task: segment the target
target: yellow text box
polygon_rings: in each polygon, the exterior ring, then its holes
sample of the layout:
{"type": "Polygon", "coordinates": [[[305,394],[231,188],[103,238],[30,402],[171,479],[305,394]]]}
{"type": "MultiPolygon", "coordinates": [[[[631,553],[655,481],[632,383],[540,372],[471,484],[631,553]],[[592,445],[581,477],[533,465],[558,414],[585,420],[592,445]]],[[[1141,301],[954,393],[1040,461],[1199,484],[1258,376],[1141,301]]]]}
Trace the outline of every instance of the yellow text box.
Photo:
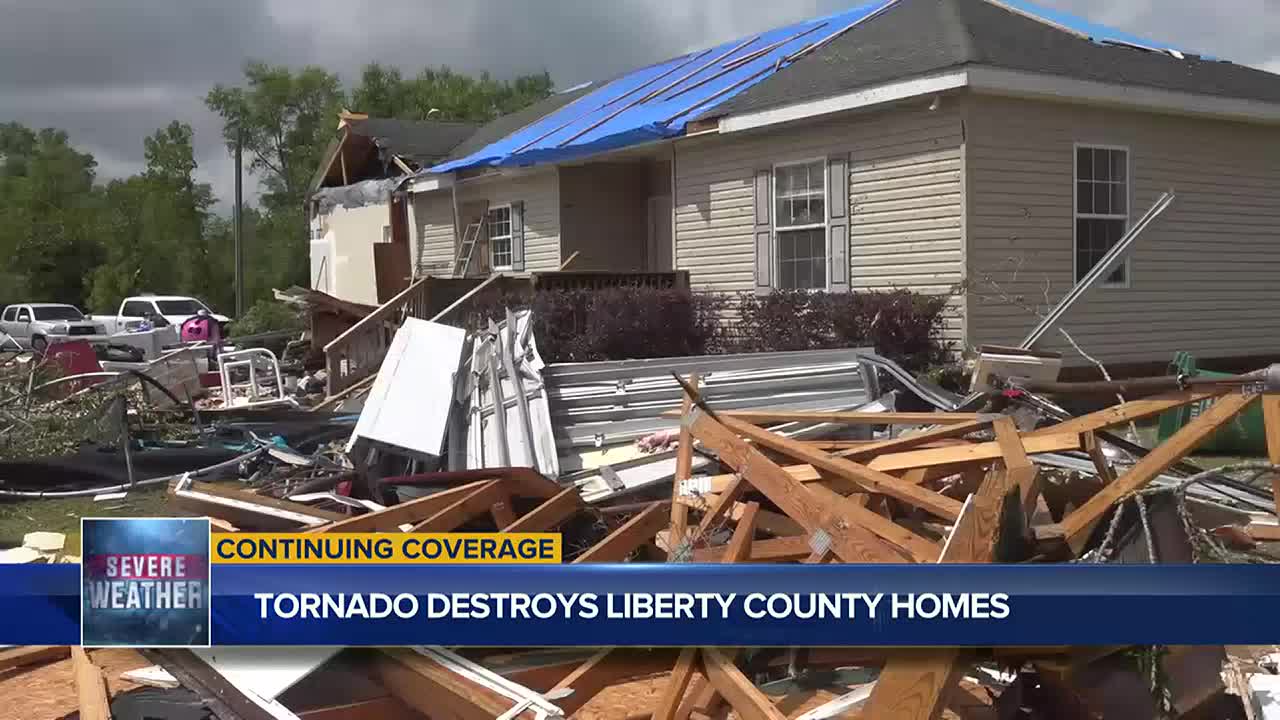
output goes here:
{"type": "Polygon", "coordinates": [[[549,564],[562,562],[561,537],[558,533],[212,533],[212,563],[271,564],[549,564]]]}

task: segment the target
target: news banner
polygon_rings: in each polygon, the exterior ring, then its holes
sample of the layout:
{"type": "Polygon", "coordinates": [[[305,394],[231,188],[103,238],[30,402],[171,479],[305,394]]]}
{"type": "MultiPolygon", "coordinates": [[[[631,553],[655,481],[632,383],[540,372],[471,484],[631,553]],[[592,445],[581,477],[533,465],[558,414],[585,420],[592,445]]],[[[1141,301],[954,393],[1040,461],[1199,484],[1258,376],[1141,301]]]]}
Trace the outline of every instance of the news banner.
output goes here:
{"type": "Polygon", "coordinates": [[[1242,644],[1280,641],[1280,622],[1271,610],[1280,596],[1280,575],[1271,566],[1068,564],[1064,565],[834,564],[563,564],[560,535],[483,533],[405,534],[212,533],[205,518],[84,520],[82,563],[0,566],[0,644],[123,646],[283,645],[670,646],[750,644],[760,646],[942,646],[1174,644],[1242,644]]]}

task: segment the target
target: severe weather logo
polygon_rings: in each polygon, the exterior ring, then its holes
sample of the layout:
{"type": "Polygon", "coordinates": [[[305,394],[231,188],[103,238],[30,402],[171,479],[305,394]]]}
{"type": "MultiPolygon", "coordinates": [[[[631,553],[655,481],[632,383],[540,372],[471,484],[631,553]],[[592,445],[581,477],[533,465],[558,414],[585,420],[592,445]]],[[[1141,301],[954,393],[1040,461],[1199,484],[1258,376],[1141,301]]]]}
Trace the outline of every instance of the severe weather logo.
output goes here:
{"type": "Polygon", "coordinates": [[[209,644],[209,526],[206,519],[123,518],[119,519],[86,519],[82,525],[83,554],[82,643],[89,646],[201,646],[209,644]]]}

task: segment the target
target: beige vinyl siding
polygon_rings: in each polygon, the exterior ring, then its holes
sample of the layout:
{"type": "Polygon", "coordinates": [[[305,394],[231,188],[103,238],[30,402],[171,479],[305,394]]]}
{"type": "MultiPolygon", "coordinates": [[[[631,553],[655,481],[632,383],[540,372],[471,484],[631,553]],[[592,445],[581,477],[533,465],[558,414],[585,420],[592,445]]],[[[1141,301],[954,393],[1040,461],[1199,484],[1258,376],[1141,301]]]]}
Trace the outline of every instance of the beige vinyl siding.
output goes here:
{"type": "Polygon", "coordinates": [[[594,163],[589,165],[561,168],[560,173],[562,248],[566,258],[577,254],[571,266],[573,270],[604,270],[616,272],[639,272],[645,269],[647,239],[648,165],[636,163],[594,163]]]}
{"type": "MultiPolygon", "coordinates": [[[[746,292],[754,289],[754,172],[777,163],[848,153],[850,172],[850,278],[853,291],[905,288],[928,293],[947,293],[961,281],[963,269],[962,130],[961,98],[948,98],[937,111],[929,111],[927,100],[875,113],[845,114],[829,120],[764,132],[689,140],[676,145],[676,268],[689,270],[693,287],[723,292],[746,292]]],[[[963,336],[962,301],[958,296],[951,304],[944,329],[945,338],[959,344],[963,336]]]]}
{"type": "MultiPolygon", "coordinates": [[[[1167,361],[1176,350],[1188,350],[1204,358],[1280,353],[1280,320],[1273,311],[1280,302],[1280,129],[1268,127],[1036,101],[974,97],[968,127],[967,164],[970,201],[968,226],[969,342],[1016,344],[1037,320],[1017,303],[1048,307],[1073,286],[1073,168],[1075,143],[1128,147],[1131,178],[1129,224],[1136,222],[1165,190],[1174,189],[1178,200],[1138,240],[1132,253],[1128,288],[1094,287],[1061,322],[1083,350],[1106,363],[1167,361]]],[[[1042,341],[1042,348],[1063,351],[1071,364],[1087,363],[1056,333],[1042,341]]]]}
{"type": "Polygon", "coordinates": [[[416,271],[418,275],[446,276],[451,273],[455,255],[452,195],[449,189],[414,194],[414,219],[417,224],[417,250],[416,271]]]}
{"type": "Polygon", "coordinates": [[[517,202],[524,202],[525,271],[557,270],[560,262],[560,199],[558,175],[554,167],[528,174],[465,182],[457,187],[459,205],[478,200],[487,200],[491,207],[517,202]]]}

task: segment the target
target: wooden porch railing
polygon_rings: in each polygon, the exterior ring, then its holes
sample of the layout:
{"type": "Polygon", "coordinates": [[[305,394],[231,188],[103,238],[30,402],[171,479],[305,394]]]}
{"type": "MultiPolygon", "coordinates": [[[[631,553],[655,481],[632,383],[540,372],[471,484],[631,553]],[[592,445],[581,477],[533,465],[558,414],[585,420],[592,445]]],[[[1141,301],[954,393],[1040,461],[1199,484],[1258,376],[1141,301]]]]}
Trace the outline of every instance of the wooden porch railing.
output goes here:
{"type": "Polygon", "coordinates": [[[469,302],[487,289],[498,286],[504,278],[500,274],[487,278],[451,278],[423,277],[372,312],[326,345],[327,395],[331,397],[369,377],[378,371],[396,331],[407,317],[457,325],[466,319],[464,311],[469,302]]]}
{"type": "Polygon", "coordinates": [[[395,333],[406,317],[411,317],[464,327],[477,301],[488,294],[539,289],[600,289],[632,285],[666,288],[688,288],[688,271],[624,273],[586,271],[582,272],[546,272],[517,277],[495,274],[485,278],[458,278],[422,277],[324,346],[327,374],[327,393],[330,397],[375,374],[379,369],[395,333]]]}
{"type": "Polygon", "coordinates": [[[425,311],[430,289],[430,276],[420,279],[376,309],[325,346],[327,378],[327,394],[332,396],[376,372],[380,366],[394,334],[406,316],[420,317],[425,311]]]}

